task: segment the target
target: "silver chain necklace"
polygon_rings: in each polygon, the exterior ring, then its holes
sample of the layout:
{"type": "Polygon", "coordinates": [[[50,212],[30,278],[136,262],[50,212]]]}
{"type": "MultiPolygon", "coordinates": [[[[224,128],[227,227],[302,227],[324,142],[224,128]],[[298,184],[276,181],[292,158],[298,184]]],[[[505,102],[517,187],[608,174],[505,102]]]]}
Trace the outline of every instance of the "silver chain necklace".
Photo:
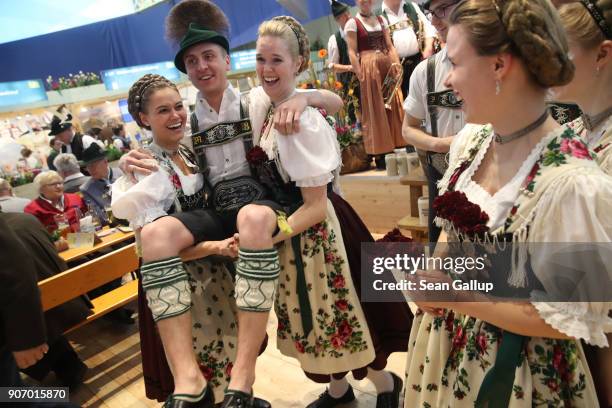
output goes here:
{"type": "Polygon", "coordinates": [[[595,115],[591,116],[583,112],[581,115],[585,128],[589,131],[596,129],[600,124],[612,114],[612,107],[609,108],[595,115]]]}
{"type": "Polygon", "coordinates": [[[545,122],[549,115],[549,111],[545,110],[543,114],[534,121],[525,127],[517,131],[507,135],[502,136],[497,133],[494,134],[494,138],[495,142],[500,144],[504,144],[519,138],[531,132],[541,126],[545,122]]]}

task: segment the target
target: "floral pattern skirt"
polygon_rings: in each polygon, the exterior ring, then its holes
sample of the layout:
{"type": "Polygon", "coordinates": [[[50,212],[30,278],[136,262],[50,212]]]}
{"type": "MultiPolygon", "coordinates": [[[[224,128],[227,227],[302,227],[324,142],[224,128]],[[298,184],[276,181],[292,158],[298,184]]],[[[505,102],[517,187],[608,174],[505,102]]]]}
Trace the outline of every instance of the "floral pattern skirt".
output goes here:
{"type": "Polygon", "coordinates": [[[285,243],[279,252],[281,270],[275,306],[278,321],[277,340],[278,348],[282,354],[295,358],[299,361],[303,370],[308,373],[327,375],[346,372],[366,366],[375,359],[374,349],[368,327],[356,292],[352,280],[339,223],[331,204],[328,200],[326,220],[310,228],[301,234],[301,251],[308,295],[312,312],[313,328],[308,337],[304,335],[296,286],[297,276],[293,251],[290,244],[285,243]]]}
{"type": "Polygon", "coordinates": [[[228,386],[232,367],[236,357],[237,333],[237,308],[234,296],[234,283],[233,278],[227,268],[222,264],[212,264],[204,260],[190,262],[185,264],[190,275],[190,285],[192,292],[192,332],[194,348],[199,366],[205,378],[212,388],[215,396],[215,402],[222,402],[225,390],[228,386]]]}
{"type": "MultiPolygon", "coordinates": [[[[217,404],[223,400],[224,390],[229,382],[229,377],[236,352],[237,327],[236,320],[236,306],[233,294],[233,278],[225,265],[212,263],[204,260],[185,263],[186,268],[190,275],[189,281],[192,293],[192,334],[194,342],[194,348],[201,371],[212,387],[217,404]]],[[[174,386],[172,375],[168,366],[161,340],[147,304],[146,297],[139,282],[138,309],[140,340],[145,391],[147,398],[163,401],[173,392],[174,386]]]]}
{"type": "MultiPolygon", "coordinates": [[[[470,316],[455,315],[453,311],[447,311],[442,317],[435,317],[419,310],[415,316],[410,337],[406,369],[405,407],[473,407],[485,375],[494,363],[499,344],[503,339],[503,330],[470,316]]],[[[561,340],[532,337],[527,341],[521,357],[521,363],[517,366],[509,407],[597,407],[598,404],[592,380],[580,342],[572,340],[561,340]]]]}

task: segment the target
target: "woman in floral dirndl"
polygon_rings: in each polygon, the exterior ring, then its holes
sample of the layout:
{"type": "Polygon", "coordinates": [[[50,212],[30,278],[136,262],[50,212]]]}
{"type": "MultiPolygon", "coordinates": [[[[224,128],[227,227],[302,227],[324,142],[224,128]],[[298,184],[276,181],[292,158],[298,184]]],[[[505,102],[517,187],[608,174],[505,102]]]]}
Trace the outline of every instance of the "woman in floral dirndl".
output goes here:
{"type": "Polygon", "coordinates": [[[384,370],[387,356],[406,343],[410,317],[407,305],[400,305],[391,321],[399,322],[393,338],[379,338],[367,320],[352,277],[359,276],[359,241],[372,241],[370,234],[349,205],[331,190],[342,162],[335,133],[321,112],[313,108],[306,108],[300,119],[300,130],[295,134],[284,138],[275,130],[271,122],[274,106],[295,93],[295,76],[307,67],[309,54],[307,37],[301,25],[291,17],[277,17],[260,25],[257,46],[257,71],[263,86],[250,92],[250,113],[256,146],[247,156],[255,173],[282,208],[278,208],[280,232],[273,238],[275,242],[284,242],[279,252],[281,269],[275,303],[278,320],[278,347],[282,354],[296,358],[309,378],[318,382],[330,382],[330,387],[308,407],[331,407],[354,400],[352,389],[344,377],[351,370],[356,378],[367,377],[373,381],[378,391],[377,407],[397,407],[402,384],[401,379],[384,370]],[[346,241],[339,219],[354,225],[346,225],[346,231],[352,230],[351,242],[346,241]],[[349,247],[353,253],[351,258],[346,254],[349,247]],[[281,228],[285,222],[291,229],[281,228]]]}
{"type": "MultiPolygon", "coordinates": [[[[183,136],[187,114],[180,95],[174,84],[162,76],[147,74],[137,81],[129,91],[128,107],[135,121],[142,127],[150,129],[153,134],[153,142],[148,148],[157,163],[159,170],[147,176],[140,176],[135,184],[124,176],[113,183],[112,198],[112,210],[116,217],[129,220],[137,235],[137,242],[140,242],[140,228],[156,219],[175,212],[204,207],[204,179],[190,150],[179,143],[183,136]]],[[[192,330],[188,333],[193,339],[193,348],[185,358],[195,358],[200,368],[203,381],[207,381],[212,390],[206,397],[221,400],[228,382],[236,351],[231,344],[236,344],[236,306],[233,297],[233,278],[223,262],[214,263],[203,259],[185,264],[189,274],[186,290],[187,297],[181,297],[182,304],[191,309],[192,330]]],[[[173,361],[166,359],[159,332],[156,327],[159,320],[155,319],[147,302],[156,299],[146,296],[143,285],[155,278],[147,275],[145,268],[141,268],[138,303],[143,372],[147,397],[161,401],[173,393],[175,386],[173,361]]],[[[225,241],[206,243],[208,251],[201,250],[203,255],[227,255],[228,248],[236,249],[233,238],[225,241]]],[[[171,283],[158,289],[157,303],[164,303],[164,296],[177,292],[171,283]]],[[[181,400],[181,395],[172,395],[177,399],[181,400]]]]}
{"type": "Polygon", "coordinates": [[[612,12],[612,3],[604,0],[589,0],[563,5],[559,10],[560,16],[568,37],[572,59],[576,67],[575,78],[566,86],[554,89],[555,99],[565,102],[569,101],[577,103],[583,112],[582,116],[569,125],[585,139],[590,149],[596,153],[597,161],[604,172],[612,175],[612,12]]]}
{"type": "MultiPolygon", "coordinates": [[[[572,59],[576,67],[576,73],[573,80],[568,85],[554,90],[555,98],[562,101],[570,101],[578,103],[584,114],[569,125],[586,141],[589,147],[596,155],[596,160],[605,174],[612,175],[612,2],[600,0],[589,0],[562,5],[559,10],[560,16],[568,37],[572,59]]],[[[612,348],[594,348],[587,345],[585,351],[596,386],[601,406],[612,406],[612,348]]],[[[612,335],[608,334],[608,342],[612,341],[612,335]]]]}
{"type": "MultiPolygon", "coordinates": [[[[605,335],[612,330],[609,298],[582,298],[583,302],[551,301],[549,286],[565,268],[551,257],[547,243],[562,243],[572,250],[576,242],[609,243],[612,236],[612,180],[600,170],[585,144],[572,129],[560,126],[546,113],[545,100],[547,87],[564,85],[572,79],[574,67],[567,57],[567,43],[552,5],[546,0],[522,1],[469,0],[460,4],[451,16],[447,47],[453,67],[446,82],[462,100],[468,122],[489,124],[468,126],[458,134],[451,148],[448,170],[440,183],[441,196],[436,200],[437,222],[445,229],[439,242],[471,241],[477,249],[491,244],[500,251],[507,243],[512,249],[511,257],[489,276],[501,289],[522,291],[526,300],[429,302],[417,301],[419,308],[412,329],[408,352],[405,407],[568,407],[598,407],[593,381],[579,340],[601,347],[609,346],[605,335]],[[522,251],[528,243],[528,252],[522,251]]],[[[581,278],[595,287],[610,281],[610,267],[600,263],[581,278]]],[[[457,300],[480,299],[483,293],[456,292],[457,300]]],[[[596,262],[606,248],[594,244],[589,257],[596,262]]],[[[451,277],[424,271],[420,276],[449,281],[451,277]]],[[[491,263],[499,258],[493,253],[491,263]]]]}

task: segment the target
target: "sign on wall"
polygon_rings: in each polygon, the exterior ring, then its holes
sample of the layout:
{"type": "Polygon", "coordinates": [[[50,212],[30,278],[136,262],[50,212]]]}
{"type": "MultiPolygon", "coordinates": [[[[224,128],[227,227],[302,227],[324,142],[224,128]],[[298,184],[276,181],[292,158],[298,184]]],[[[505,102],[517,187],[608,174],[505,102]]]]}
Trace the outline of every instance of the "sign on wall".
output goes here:
{"type": "Polygon", "coordinates": [[[107,90],[112,90],[128,89],[141,77],[146,74],[156,74],[161,75],[172,81],[178,81],[180,78],[180,73],[175,67],[173,62],[169,61],[166,61],[157,63],[107,70],[101,72],[102,79],[107,90]]]}
{"type": "Polygon", "coordinates": [[[4,107],[22,105],[47,100],[47,95],[42,80],[37,79],[35,80],[27,80],[21,81],[0,83],[0,107],[4,107]]]}
{"type": "Polygon", "coordinates": [[[230,59],[231,71],[254,70],[256,65],[256,52],[255,48],[250,50],[238,51],[230,53],[230,59]]]}

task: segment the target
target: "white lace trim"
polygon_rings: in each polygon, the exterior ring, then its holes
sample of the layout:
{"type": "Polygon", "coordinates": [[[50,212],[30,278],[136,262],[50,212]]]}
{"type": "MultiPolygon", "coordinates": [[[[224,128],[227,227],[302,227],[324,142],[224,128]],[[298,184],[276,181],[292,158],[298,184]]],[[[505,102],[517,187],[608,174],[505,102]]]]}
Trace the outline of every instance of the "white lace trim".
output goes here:
{"type": "Polygon", "coordinates": [[[332,173],[328,173],[323,175],[316,177],[309,178],[301,180],[295,180],[297,187],[317,187],[324,186],[334,179],[334,175],[332,173]]]}
{"type": "Polygon", "coordinates": [[[159,207],[153,207],[149,208],[141,209],[131,221],[130,223],[130,227],[135,230],[141,228],[145,225],[163,216],[167,215],[166,211],[159,207]]]}
{"type": "MultiPolygon", "coordinates": [[[[521,185],[538,159],[541,152],[553,133],[550,133],[542,138],[533,148],[513,178],[492,195],[476,182],[472,179],[490,146],[491,141],[493,138],[493,131],[481,147],[470,167],[462,174],[457,183],[455,190],[459,190],[465,193],[469,200],[480,206],[489,216],[488,225],[492,231],[495,230],[503,225],[518,196],[521,185]]],[[[556,133],[560,133],[565,129],[561,128],[552,132],[556,133]]]]}
{"type": "Polygon", "coordinates": [[[568,336],[578,339],[582,339],[589,344],[600,347],[609,347],[606,333],[612,332],[612,319],[606,314],[596,315],[589,310],[589,304],[580,302],[555,302],[533,301],[532,299],[532,304],[536,309],[541,318],[548,324],[556,330],[568,336]]]}

